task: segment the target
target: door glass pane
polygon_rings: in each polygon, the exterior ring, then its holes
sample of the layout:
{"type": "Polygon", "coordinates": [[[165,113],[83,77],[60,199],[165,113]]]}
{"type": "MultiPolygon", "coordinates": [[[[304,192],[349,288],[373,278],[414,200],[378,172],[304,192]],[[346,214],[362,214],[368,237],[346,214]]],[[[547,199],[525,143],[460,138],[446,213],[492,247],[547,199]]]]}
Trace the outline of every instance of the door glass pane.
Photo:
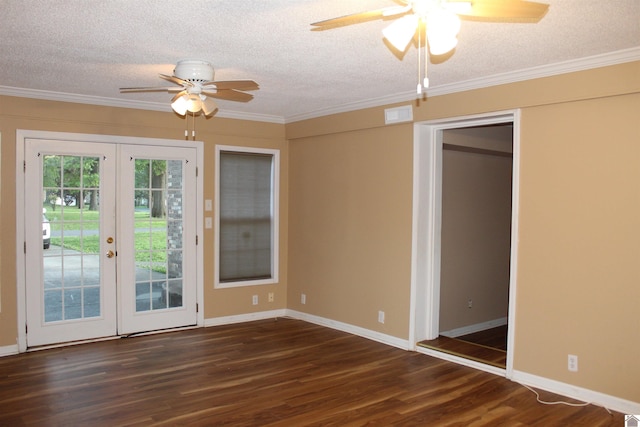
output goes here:
{"type": "Polygon", "coordinates": [[[100,266],[100,216],[99,205],[100,161],[99,157],[59,155],[45,155],[43,159],[42,181],[43,195],[43,296],[43,317],[45,322],[54,322],[101,317],[100,266]]]}
{"type": "Polygon", "coordinates": [[[135,288],[136,312],[159,310],[182,307],[183,284],[181,279],[183,275],[183,264],[182,260],[183,246],[182,234],[183,226],[182,220],[183,204],[183,163],[179,160],[162,160],[138,159],[135,161],[134,216],[135,233],[134,238],[136,269],[136,284],[135,288]]]}

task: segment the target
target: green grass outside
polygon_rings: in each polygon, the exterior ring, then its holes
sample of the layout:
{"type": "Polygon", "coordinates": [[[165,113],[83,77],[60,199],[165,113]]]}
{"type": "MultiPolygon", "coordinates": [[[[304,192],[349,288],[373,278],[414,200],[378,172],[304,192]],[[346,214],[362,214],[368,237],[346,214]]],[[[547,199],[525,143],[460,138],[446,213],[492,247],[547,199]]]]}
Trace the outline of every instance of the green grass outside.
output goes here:
{"type": "MultiPolygon", "coordinates": [[[[75,207],[63,207],[58,206],[55,211],[46,206],[47,210],[45,215],[50,222],[52,231],[61,231],[64,224],[64,230],[90,230],[99,228],[99,215],[98,211],[81,210],[75,207]]],[[[149,211],[134,211],[134,220],[137,221],[149,220],[144,224],[152,228],[162,228],[166,227],[166,220],[159,218],[150,218],[149,211]]]]}
{"type": "MultiPolygon", "coordinates": [[[[153,271],[166,273],[166,260],[167,238],[166,231],[139,231],[135,233],[134,246],[136,263],[145,268],[151,265],[153,271]]],[[[50,222],[52,231],[62,229],[60,220],[64,218],[64,230],[99,230],[99,219],[98,212],[66,207],[63,214],[60,210],[53,212],[47,211],[46,215],[50,222]]],[[[85,236],[64,236],[64,245],[61,237],[51,237],[51,244],[69,249],[80,251],[90,254],[98,254],[100,250],[100,235],[87,235],[85,236]]],[[[149,212],[135,212],[135,222],[144,222],[145,228],[166,229],[166,221],[162,219],[153,219],[149,220],[149,212]]]]}

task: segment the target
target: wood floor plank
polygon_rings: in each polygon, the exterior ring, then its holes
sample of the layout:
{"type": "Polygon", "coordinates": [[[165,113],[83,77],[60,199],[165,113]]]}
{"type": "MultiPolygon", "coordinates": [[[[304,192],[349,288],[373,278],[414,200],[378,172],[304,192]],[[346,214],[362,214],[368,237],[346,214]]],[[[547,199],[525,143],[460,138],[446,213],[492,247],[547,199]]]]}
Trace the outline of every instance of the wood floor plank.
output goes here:
{"type": "MultiPolygon", "coordinates": [[[[34,352],[0,358],[0,426],[147,426],[151,425],[276,426],[331,426],[394,425],[405,426],[490,425],[563,426],[568,425],[623,426],[623,415],[591,405],[585,407],[545,406],[538,403],[534,394],[520,385],[500,377],[414,352],[409,352],[338,331],[292,319],[278,319],[136,337],[34,352]]],[[[546,399],[563,399],[546,393],[546,399]]]]}
{"type": "Polygon", "coordinates": [[[492,328],[456,337],[457,339],[505,351],[507,350],[507,339],[508,325],[503,325],[492,328]]]}
{"type": "Polygon", "coordinates": [[[445,336],[439,336],[438,338],[431,340],[420,341],[417,345],[427,348],[433,349],[472,360],[487,364],[504,369],[506,365],[507,356],[506,351],[454,338],[450,338],[445,336]]]}

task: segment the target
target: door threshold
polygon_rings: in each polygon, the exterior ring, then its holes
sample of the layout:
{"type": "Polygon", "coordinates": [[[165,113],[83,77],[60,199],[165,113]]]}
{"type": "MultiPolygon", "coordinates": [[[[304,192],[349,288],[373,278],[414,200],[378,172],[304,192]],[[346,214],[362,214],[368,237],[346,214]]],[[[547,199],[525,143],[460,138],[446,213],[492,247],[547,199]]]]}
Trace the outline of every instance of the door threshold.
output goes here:
{"type": "Polygon", "coordinates": [[[440,350],[423,346],[418,343],[415,348],[415,351],[422,354],[437,358],[486,372],[503,377],[507,377],[506,369],[494,366],[481,362],[453,354],[444,352],[440,350]]]}
{"type": "Polygon", "coordinates": [[[440,336],[433,340],[420,341],[417,345],[421,347],[429,348],[459,357],[490,365],[502,369],[506,369],[506,351],[483,345],[444,336],[440,336]]]}
{"type": "Polygon", "coordinates": [[[26,352],[33,352],[43,350],[74,346],[83,344],[99,342],[113,340],[121,338],[120,336],[110,336],[106,337],[96,338],[91,339],[74,341],[70,341],[58,343],[41,345],[37,346],[27,347],[26,352]]]}
{"type": "Polygon", "coordinates": [[[121,339],[130,338],[159,334],[163,333],[180,331],[187,330],[195,329],[201,327],[197,325],[191,325],[162,329],[147,331],[135,332],[127,334],[123,334],[116,337],[117,338],[123,338],[121,339]]]}
{"type": "Polygon", "coordinates": [[[32,352],[44,350],[60,348],[92,343],[121,339],[152,335],[170,332],[174,332],[199,328],[201,326],[195,325],[189,325],[187,326],[163,329],[151,331],[145,331],[122,335],[117,335],[105,337],[74,341],[70,341],[52,344],[49,344],[37,346],[27,347],[26,352],[32,352]]]}

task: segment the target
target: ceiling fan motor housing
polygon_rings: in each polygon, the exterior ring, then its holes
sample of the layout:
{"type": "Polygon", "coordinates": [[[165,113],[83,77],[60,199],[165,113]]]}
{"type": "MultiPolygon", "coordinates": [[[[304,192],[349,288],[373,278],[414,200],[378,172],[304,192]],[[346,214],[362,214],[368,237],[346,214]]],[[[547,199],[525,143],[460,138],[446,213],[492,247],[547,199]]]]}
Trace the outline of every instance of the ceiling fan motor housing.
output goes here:
{"type": "Polygon", "coordinates": [[[175,77],[192,82],[206,82],[214,80],[214,69],[210,62],[199,60],[192,60],[182,60],[177,63],[173,72],[175,77]]]}

